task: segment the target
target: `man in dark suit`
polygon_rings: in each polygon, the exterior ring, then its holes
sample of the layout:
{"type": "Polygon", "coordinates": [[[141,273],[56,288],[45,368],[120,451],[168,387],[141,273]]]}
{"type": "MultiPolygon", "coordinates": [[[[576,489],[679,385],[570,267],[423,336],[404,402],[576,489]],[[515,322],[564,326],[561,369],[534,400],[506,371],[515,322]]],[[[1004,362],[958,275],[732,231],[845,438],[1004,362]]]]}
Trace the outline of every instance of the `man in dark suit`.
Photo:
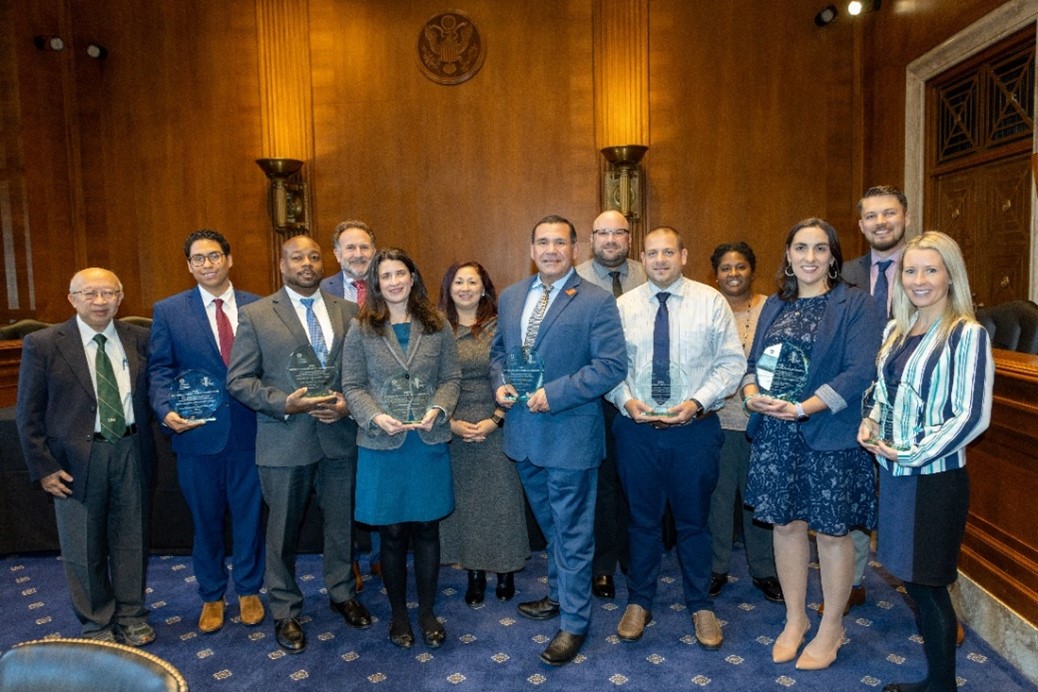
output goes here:
{"type": "Polygon", "coordinates": [[[341,267],[341,271],[329,276],[322,281],[320,287],[323,291],[361,305],[367,288],[366,283],[367,274],[375,251],[375,235],[368,225],[358,220],[347,220],[338,224],[332,234],[333,252],[341,267]]]}
{"type": "MultiPolygon", "coordinates": [[[[886,326],[889,316],[893,282],[899,280],[897,267],[907,240],[906,231],[911,222],[907,199],[901,190],[892,186],[876,186],[868,189],[858,203],[859,227],[871,247],[870,252],[843,265],[841,278],[876,297],[876,309],[880,317],[879,324],[886,326]]],[[[854,579],[846,610],[864,604],[867,592],[863,582],[871,545],[871,532],[853,528],[851,535],[855,550],[854,579]]],[[[824,602],[820,612],[824,611],[824,602]]]]}
{"type": "Polygon", "coordinates": [[[299,620],[303,598],[294,575],[299,531],[311,493],[315,491],[323,517],[323,573],[331,605],[354,628],[370,627],[370,614],[356,598],[356,582],[351,563],[351,535],[357,452],[355,423],[348,418],[348,409],[341,391],[342,344],[350,321],[357,311],[356,304],[318,290],[323,268],[320,246],[308,236],[296,236],[282,244],[280,266],[284,287],[276,293],[242,308],[226,381],[229,393],[257,413],[256,459],[263,496],[270,508],[266,530],[266,585],[278,643],[288,653],[299,653],[306,649],[306,638],[299,620]],[[329,395],[308,396],[308,387],[296,384],[288,368],[300,358],[327,367],[329,395]]]}
{"type": "Polygon", "coordinates": [[[31,478],[53,496],[63,563],[73,608],[82,625],[82,637],[114,642],[116,633],[128,644],[141,647],[156,639],[144,604],[148,489],[154,472],[155,450],[150,428],[147,395],[148,330],[114,321],[124,293],[117,275],[102,268],[83,269],[72,278],[68,299],[78,314],[66,322],[25,336],[20,367],[16,414],[18,430],[31,478]]]}
{"type": "Polygon", "coordinates": [[[548,597],[519,604],[519,614],[539,621],[562,615],[559,629],[540,657],[552,666],[567,663],[577,655],[589,628],[591,609],[591,571],[594,548],[594,517],[598,467],[604,455],[604,427],[600,398],[625,378],[627,366],[624,337],[613,295],[581,279],[572,266],[577,234],[571,222],[561,217],[548,215],[533,227],[530,253],[539,273],[504,290],[499,301],[498,329],[491,349],[491,376],[498,404],[507,410],[503,451],[515,461],[527,496],[548,545],[548,597]],[[521,350],[537,352],[544,364],[543,385],[518,404],[514,387],[506,381],[504,362],[509,354],[521,350]]]}
{"type": "Polygon", "coordinates": [[[262,499],[255,461],[256,414],[225,393],[223,401],[209,419],[187,420],[171,407],[170,394],[178,376],[189,371],[203,372],[224,389],[239,309],[259,299],[256,295],[233,289],[228,275],[233,263],[230,246],[222,234],[206,228],[190,234],[183,245],[188,268],[198,286],[156,303],[153,312],[149,364],[151,404],[159,420],[171,431],[180,487],[192,515],[194,531],[192,556],[195,576],[203,604],[198,627],[204,633],[216,632],[224,625],[225,595],[228,581],[224,532],[225,516],[231,515],[234,554],[232,575],[239,602],[241,624],[256,626],[264,619],[264,607],[258,595],[263,581],[262,499]]]}

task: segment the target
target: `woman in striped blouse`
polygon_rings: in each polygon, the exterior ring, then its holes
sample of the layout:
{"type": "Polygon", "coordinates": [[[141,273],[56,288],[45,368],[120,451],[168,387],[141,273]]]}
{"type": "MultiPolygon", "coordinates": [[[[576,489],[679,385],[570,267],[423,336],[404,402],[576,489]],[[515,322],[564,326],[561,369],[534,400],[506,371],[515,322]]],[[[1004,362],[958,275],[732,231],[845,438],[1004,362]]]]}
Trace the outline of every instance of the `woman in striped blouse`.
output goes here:
{"type": "Polygon", "coordinates": [[[993,377],[993,364],[988,334],[975,319],[961,250],[952,238],[939,232],[927,232],[909,241],[901,259],[900,280],[893,285],[893,320],[888,324],[877,360],[878,375],[858,436],[859,442],[877,457],[880,467],[878,560],[900,580],[917,606],[928,669],[927,679],[916,683],[892,683],[883,688],[885,692],[955,691],[956,617],[947,588],[957,578],[957,562],[967,516],[969,493],[965,447],[986,429],[990,421],[993,377]]]}

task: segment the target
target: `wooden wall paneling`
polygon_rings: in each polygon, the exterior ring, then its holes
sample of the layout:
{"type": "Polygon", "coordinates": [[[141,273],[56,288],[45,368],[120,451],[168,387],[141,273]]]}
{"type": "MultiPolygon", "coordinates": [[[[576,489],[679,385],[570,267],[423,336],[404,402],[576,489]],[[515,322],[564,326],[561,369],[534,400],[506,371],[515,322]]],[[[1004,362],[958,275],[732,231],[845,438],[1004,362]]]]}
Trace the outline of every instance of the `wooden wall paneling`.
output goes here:
{"type": "Polygon", "coordinates": [[[964,573],[1031,623],[1038,626],[1038,528],[1033,515],[1033,490],[1038,484],[1038,436],[1033,425],[1038,412],[1038,357],[1002,351],[995,351],[996,373],[991,427],[968,451],[968,464],[971,486],[970,512],[959,565],[964,573]]]}
{"type": "Polygon", "coordinates": [[[549,213],[560,213],[587,231],[598,207],[597,175],[598,161],[594,138],[590,3],[576,1],[516,3],[472,2],[463,7],[485,38],[487,55],[481,70],[471,79],[456,86],[441,86],[425,78],[417,66],[416,49],[420,29],[443,5],[426,0],[410,3],[310,1],[313,76],[318,212],[322,246],[330,252],[330,230],[342,218],[358,217],[373,226],[379,247],[398,245],[413,254],[428,285],[435,287],[451,262],[472,258],[484,263],[499,288],[529,274],[529,232],[536,220],[549,213]]]}
{"type": "Polygon", "coordinates": [[[812,21],[820,5],[802,0],[771,6],[766,13],[750,0],[721,3],[687,3],[680,0],[661,0],[650,3],[650,88],[652,149],[646,157],[651,225],[669,224],[683,232],[690,249],[688,275],[713,284],[709,255],[717,244],[744,238],[754,247],[758,258],[757,291],[773,292],[771,277],[780,262],[785,233],[796,221],[809,216],[824,216],[835,224],[845,245],[859,232],[853,223],[850,185],[853,178],[853,34],[850,23],[837,22],[821,30],[812,21]]]}

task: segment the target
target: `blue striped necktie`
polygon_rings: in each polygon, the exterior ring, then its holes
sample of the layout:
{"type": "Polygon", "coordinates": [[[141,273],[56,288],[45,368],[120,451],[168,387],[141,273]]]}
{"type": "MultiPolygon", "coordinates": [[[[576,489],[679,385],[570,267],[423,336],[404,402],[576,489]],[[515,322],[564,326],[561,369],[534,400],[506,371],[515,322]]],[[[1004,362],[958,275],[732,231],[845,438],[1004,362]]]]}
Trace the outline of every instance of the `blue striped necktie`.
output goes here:
{"type": "Polygon", "coordinates": [[[300,300],[306,310],[306,315],[310,341],[314,351],[322,366],[326,366],[329,354],[323,331],[313,308],[314,298],[304,298],[300,300]]]}

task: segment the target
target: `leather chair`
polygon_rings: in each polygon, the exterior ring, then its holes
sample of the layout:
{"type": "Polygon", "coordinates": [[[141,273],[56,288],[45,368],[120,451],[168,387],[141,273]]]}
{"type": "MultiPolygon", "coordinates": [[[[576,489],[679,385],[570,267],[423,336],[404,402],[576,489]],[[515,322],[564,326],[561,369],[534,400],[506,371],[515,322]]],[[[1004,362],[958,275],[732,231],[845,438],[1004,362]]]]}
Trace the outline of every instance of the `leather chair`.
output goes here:
{"type": "Polygon", "coordinates": [[[8,325],[0,326],[0,341],[17,340],[23,339],[25,335],[52,325],[33,319],[26,319],[22,319],[8,325]]]}
{"type": "Polygon", "coordinates": [[[994,348],[1038,355],[1038,304],[1028,300],[1017,300],[990,307],[983,308],[977,311],[977,319],[988,331],[994,348]]]}
{"type": "Polygon", "coordinates": [[[0,657],[0,692],[188,692],[187,682],[177,669],[164,660],[137,648],[129,646],[86,639],[70,639],[59,638],[25,642],[14,646],[0,657]]]}
{"type": "Polygon", "coordinates": [[[139,316],[128,316],[120,318],[120,321],[142,327],[150,330],[153,321],[152,318],[139,316]]]}

